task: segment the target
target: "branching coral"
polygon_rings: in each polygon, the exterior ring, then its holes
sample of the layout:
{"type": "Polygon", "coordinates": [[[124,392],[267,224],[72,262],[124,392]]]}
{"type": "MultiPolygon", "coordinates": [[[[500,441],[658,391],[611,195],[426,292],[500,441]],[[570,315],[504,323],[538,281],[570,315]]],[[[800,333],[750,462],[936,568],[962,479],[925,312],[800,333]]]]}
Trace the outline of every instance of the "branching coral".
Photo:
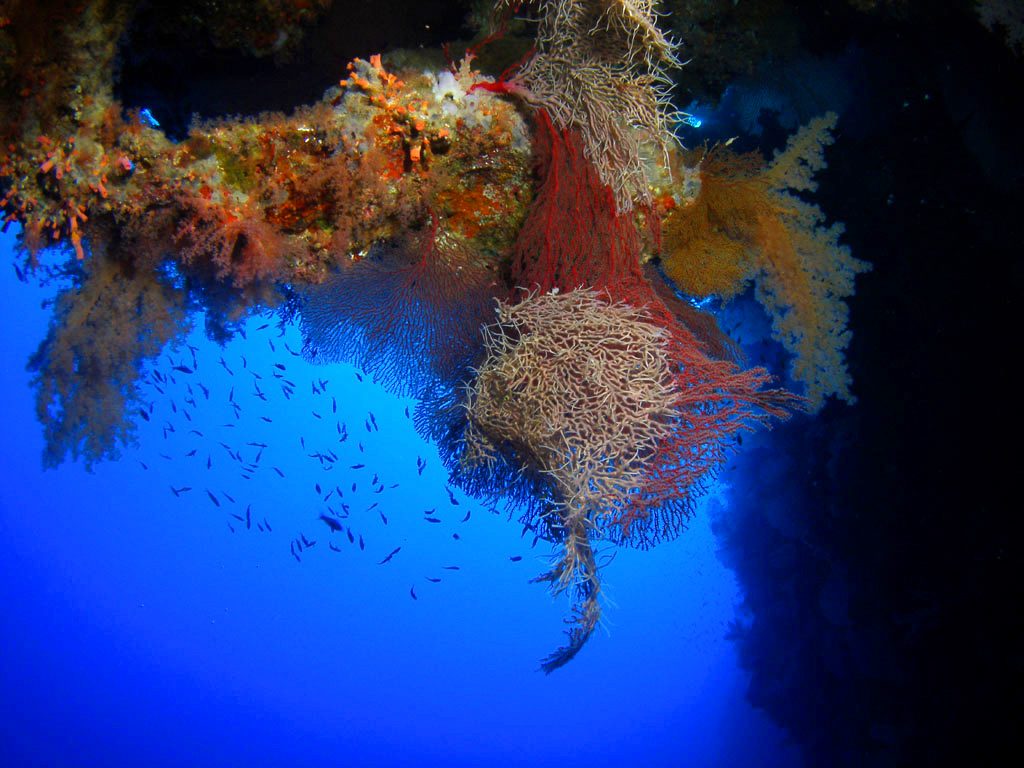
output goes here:
{"type": "MultiPolygon", "coordinates": [[[[652,141],[666,149],[671,140],[669,124],[670,104],[666,68],[677,65],[674,45],[656,25],[656,0],[591,0],[585,3],[566,0],[544,0],[537,5],[540,18],[535,54],[509,79],[498,86],[525,98],[529,104],[547,111],[558,128],[571,128],[581,135],[587,157],[593,163],[603,183],[612,189],[619,212],[631,211],[635,203],[647,204],[651,201],[639,152],[642,140],[652,141]]],[[[504,0],[497,6],[518,7],[524,3],[504,0]]]]}
{"type": "Polygon", "coordinates": [[[843,353],[849,342],[847,297],[854,293],[854,276],[869,269],[868,264],[853,257],[847,247],[839,243],[842,225],[825,226],[822,210],[796,194],[816,190],[815,174],[825,166],[824,148],[830,144],[837,116],[830,113],[814,120],[798,132],[766,167],[759,155],[738,155],[721,146],[710,151],[700,162],[701,190],[692,204],[675,209],[664,222],[662,257],[665,271],[683,291],[697,297],[715,295],[729,300],[754,280],[757,298],[772,317],[774,335],[794,357],[791,376],[804,385],[811,410],[818,410],[830,394],[852,403],[851,382],[843,353]]]}
{"type": "Polygon", "coordinates": [[[561,556],[539,580],[549,582],[556,593],[572,588],[576,598],[569,642],[543,663],[547,672],[565,663],[582,647],[600,615],[598,568],[594,558],[594,541],[621,541],[670,520],[677,526],[688,512],[693,493],[724,458],[726,446],[737,431],[768,415],[782,416],[786,395],[760,389],[766,378],[764,371],[739,372],[732,364],[707,360],[691,334],[671,322],[664,307],[655,301],[645,308],[610,300],[599,292],[584,289],[562,293],[534,294],[516,304],[500,303],[497,323],[485,330],[485,359],[467,393],[464,463],[490,465],[509,454],[520,467],[547,477],[553,501],[538,521],[561,544],[561,556]]]}
{"type": "Polygon", "coordinates": [[[609,304],[592,291],[581,290],[563,294],[550,293],[532,296],[515,305],[500,304],[497,323],[485,332],[487,358],[479,371],[466,403],[469,418],[465,458],[468,463],[492,463],[501,449],[512,449],[522,462],[549,476],[559,503],[549,511],[561,533],[562,557],[541,580],[550,582],[555,593],[571,588],[578,590],[577,613],[569,644],[544,662],[547,672],[567,662],[582,646],[599,618],[597,567],[591,542],[609,522],[609,515],[644,479],[643,467],[668,433],[675,393],[661,328],[651,322],[642,310],[623,304],[609,304]]]}

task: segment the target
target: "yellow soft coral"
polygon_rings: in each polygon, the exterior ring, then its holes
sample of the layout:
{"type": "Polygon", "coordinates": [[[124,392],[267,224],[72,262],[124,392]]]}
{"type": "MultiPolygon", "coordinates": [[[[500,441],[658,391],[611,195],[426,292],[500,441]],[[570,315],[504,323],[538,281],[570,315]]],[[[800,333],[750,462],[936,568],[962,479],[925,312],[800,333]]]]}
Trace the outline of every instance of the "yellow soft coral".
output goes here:
{"type": "Polygon", "coordinates": [[[854,276],[871,266],[853,257],[847,247],[838,242],[843,229],[838,223],[826,228],[822,211],[795,193],[816,191],[815,173],[825,166],[824,147],[830,145],[837,116],[830,113],[815,119],[795,134],[767,167],[758,154],[739,155],[719,146],[700,160],[701,191],[691,205],[674,210],[664,221],[662,258],[665,270],[683,291],[697,297],[715,295],[727,300],[740,292],[753,280],[757,299],[771,316],[774,336],[794,357],[790,375],[804,386],[809,408],[817,411],[829,395],[854,403],[844,356],[851,334],[847,329],[848,309],[844,300],[854,293],[854,276]]]}

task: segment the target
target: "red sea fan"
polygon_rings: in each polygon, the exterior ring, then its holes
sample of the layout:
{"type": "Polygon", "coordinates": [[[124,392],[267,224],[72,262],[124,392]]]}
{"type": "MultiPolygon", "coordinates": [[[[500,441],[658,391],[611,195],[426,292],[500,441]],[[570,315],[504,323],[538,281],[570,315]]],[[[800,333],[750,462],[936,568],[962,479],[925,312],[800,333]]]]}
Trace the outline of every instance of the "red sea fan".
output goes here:
{"type": "Polygon", "coordinates": [[[601,181],[594,166],[585,156],[582,140],[574,130],[556,128],[547,112],[541,110],[536,113],[534,144],[535,160],[540,181],[535,197],[515,244],[511,272],[513,286],[545,293],[553,289],[565,291],[583,287],[606,292],[616,300],[635,291],[644,283],[639,264],[640,240],[633,213],[619,214],[611,189],[601,181]]]}
{"type": "Polygon", "coordinates": [[[481,350],[480,327],[494,315],[492,299],[497,287],[496,265],[434,229],[405,241],[375,245],[364,259],[347,262],[323,284],[305,290],[300,312],[305,354],[315,362],[345,361],[355,364],[396,393],[415,396],[435,382],[450,385],[462,377],[465,367],[481,350]]]}

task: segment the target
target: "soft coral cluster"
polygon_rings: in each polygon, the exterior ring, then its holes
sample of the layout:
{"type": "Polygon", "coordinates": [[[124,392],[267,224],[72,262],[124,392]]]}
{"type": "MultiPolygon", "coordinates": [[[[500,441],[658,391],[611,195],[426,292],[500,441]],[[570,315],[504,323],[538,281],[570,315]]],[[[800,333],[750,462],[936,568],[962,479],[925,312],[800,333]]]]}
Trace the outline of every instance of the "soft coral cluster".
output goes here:
{"type": "Polygon", "coordinates": [[[136,270],[130,262],[118,257],[105,247],[94,247],[92,258],[74,265],[72,285],[58,295],[48,335],[30,361],[39,420],[44,427],[46,442],[44,465],[56,467],[69,455],[91,467],[94,462],[117,456],[119,446],[133,442],[135,409],[143,405],[137,385],[141,363],[158,355],[167,342],[180,336],[187,328],[184,297],[155,272],[136,270]]]}
{"type": "Polygon", "coordinates": [[[816,119],[796,133],[768,165],[757,153],[742,155],[717,146],[699,161],[701,188],[693,203],[673,209],[664,222],[661,256],[665,270],[683,292],[699,298],[713,295],[729,300],[754,281],[757,298],[772,318],[773,334],[794,357],[791,373],[794,380],[803,384],[810,409],[818,410],[829,395],[853,403],[844,353],[852,334],[847,330],[848,308],[844,300],[853,294],[855,276],[871,267],[855,257],[839,241],[842,225],[826,226],[822,210],[798,195],[816,190],[815,173],[825,167],[824,148],[830,144],[837,117],[831,113],[816,119]]]}

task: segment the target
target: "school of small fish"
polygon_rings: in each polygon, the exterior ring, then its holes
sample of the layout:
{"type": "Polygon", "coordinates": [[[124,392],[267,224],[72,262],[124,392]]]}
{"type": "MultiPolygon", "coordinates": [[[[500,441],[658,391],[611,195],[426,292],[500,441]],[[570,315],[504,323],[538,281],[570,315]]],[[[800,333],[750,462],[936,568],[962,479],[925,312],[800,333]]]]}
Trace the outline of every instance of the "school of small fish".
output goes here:
{"type": "MultiPolygon", "coordinates": [[[[279,535],[293,520],[279,526],[242,493],[233,494],[223,487],[224,478],[233,474],[242,482],[272,475],[279,482],[294,484],[288,495],[298,499],[300,487],[313,493],[306,525],[288,538],[289,553],[299,565],[316,551],[365,553],[383,567],[401,555],[403,546],[381,547],[389,522],[387,492],[401,486],[368,466],[366,448],[379,438],[380,426],[372,410],[358,416],[364,428],[361,439],[352,439],[346,420],[351,421],[359,406],[350,402],[340,409],[330,381],[316,376],[298,383],[285,362],[272,362],[258,371],[244,354],[231,361],[221,355],[215,364],[227,374],[226,387],[202,377],[206,367],[199,348],[187,343],[183,353],[166,354],[142,377],[143,391],[150,396],[138,412],[140,419],[157,427],[169,447],[185,441],[186,450],[157,453],[166,462],[188,462],[181,470],[191,479],[207,473],[207,482],[196,479],[170,485],[169,492],[184,502],[195,504],[204,496],[213,510],[224,515],[228,531],[279,535]],[[289,402],[301,387],[308,387],[312,402],[310,430],[296,436],[295,445],[276,447],[264,433],[274,421],[277,397],[289,402]],[[214,425],[206,410],[218,411],[226,407],[230,420],[214,425]],[[297,471],[296,455],[307,460],[297,471]],[[316,546],[326,539],[327,548],[316,546]]],[[[453,489],[445,485],[451,516],[434,507],[413,513],[404,502],[390,514],[419,515],[428,526],[460,526],[470,523],[471,510],[455,512],[462,504],[453,489]]],[[[286,342],[284,327],[277,326],[278,345],[270,335],[275,330],[266,322],[252,332],[264,336],[272,355],[303,356],[286,342]]],[[[416,456],[416,478],[421,477],[428,465],[427,459],[416,456]]],[[[429,585],[441,583],[439,572],[422,576],[429,585]]],[[[438,570],[459,571],[459,565],[443,564],[438,570]]],[[[414,583],[409,590],[410,599],[419,600],[414,583]]],[[[451,530],[452,541],[461,541],[459,532],[451,530]]],[[[510,562],[521,562],[522,555],[513,555],[510,562]]],[[[309,371],[305,361],[294,367],[309,371]]],[[[410,420],[409,407],[404,408],[404,418],[410,420]]],[[[146,462],[140,461],[143,470],[151,470],[146,462]]],[[[363,375],[353,372],[361,383],[363,375]]],[[[531,547],[539,542],[535,535],[531,547]]]]}

